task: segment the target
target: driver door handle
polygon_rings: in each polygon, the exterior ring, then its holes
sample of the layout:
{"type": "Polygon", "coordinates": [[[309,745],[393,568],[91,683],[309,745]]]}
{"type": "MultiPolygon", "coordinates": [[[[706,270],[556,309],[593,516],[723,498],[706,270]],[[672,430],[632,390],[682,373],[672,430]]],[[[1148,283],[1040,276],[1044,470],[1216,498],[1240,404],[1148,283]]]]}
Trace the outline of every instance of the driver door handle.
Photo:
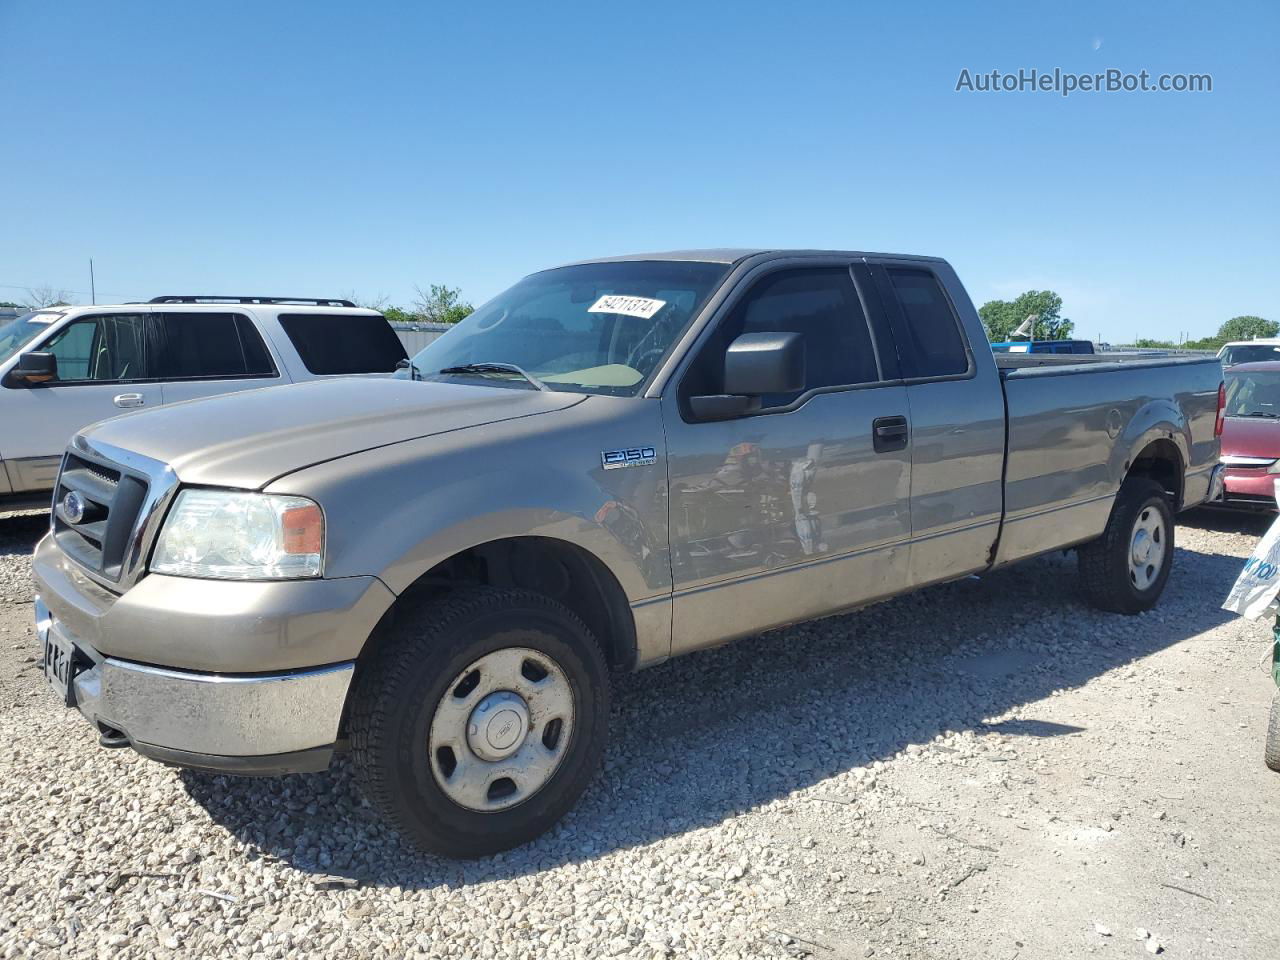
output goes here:
{"type": "Polygon", "coordinates": [[[873,449],[877,452],[885,452],[904,449],[908,446],[909,434],[908,422],[905,416],[889,416],[878,418],[873,421],[873,449]]]}
{"type": "Polygon", "coordinates": [[[118,407],[124,408],[139,407],[144,405],[145,399],[141,393],[125,393],[114,396],[113,403],[118,407]]]}

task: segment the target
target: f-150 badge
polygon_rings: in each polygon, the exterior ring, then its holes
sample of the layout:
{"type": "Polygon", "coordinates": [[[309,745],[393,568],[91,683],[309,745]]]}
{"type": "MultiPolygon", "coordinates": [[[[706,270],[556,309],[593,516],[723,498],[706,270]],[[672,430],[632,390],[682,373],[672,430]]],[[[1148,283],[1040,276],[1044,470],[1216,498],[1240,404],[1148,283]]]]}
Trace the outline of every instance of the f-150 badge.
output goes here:
{"type": "Polygon", "coordinates": [[[601,458],[603,469],[607,470],[640,466],[651,465],[656,462],[656,452],[653,446],[643,446],[616,450],[602,451],[601,458]]]}

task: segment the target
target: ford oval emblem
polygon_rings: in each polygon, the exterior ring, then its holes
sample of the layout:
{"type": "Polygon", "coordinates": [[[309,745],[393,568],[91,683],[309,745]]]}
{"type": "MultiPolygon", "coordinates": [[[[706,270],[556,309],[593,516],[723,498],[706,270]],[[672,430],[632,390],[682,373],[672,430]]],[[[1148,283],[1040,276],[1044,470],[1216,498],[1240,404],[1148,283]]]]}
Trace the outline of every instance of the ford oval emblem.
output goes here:
{"type": "Polygon", "coordinates": [[[86,507],[83,497],[77,491],[71,491],[66,494],[62,501],[62,510],[65,520],[72,524],[78,524],[84,519],[86,507]]]}

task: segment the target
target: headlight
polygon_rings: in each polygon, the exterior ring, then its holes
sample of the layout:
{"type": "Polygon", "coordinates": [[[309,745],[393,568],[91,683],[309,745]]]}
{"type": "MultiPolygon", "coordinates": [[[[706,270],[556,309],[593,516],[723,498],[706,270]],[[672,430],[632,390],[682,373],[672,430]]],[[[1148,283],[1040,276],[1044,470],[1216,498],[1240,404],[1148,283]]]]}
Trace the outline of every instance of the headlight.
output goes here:
{"type": "Polygon", "coordinates": [[[151,572],[181,576],[245,580],[311,578],[321,575],[325,523],[320,508],[312,501],[301,497],[200,489],[182,490],[168,515],[157,542],[150,568],[151,572]]]}

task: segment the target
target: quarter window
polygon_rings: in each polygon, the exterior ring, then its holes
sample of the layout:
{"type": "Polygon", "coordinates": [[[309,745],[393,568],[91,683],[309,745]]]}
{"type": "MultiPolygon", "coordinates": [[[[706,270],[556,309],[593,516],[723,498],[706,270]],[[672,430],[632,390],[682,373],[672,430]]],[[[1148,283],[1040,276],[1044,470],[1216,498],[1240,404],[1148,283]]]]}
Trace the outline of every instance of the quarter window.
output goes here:
{"type": "MultiPolygon", "coordinates": [[[[682,396],[723,393],[724,357],[728,347],[740,334],[762,332],[797,332],[804,336],[806,363],[805,391],[823,387],[854,385],[879,381],[880,374],[871,333],[847,267],[789,269],[772,273],[757,281],[719,326],[703,349],[682,386],[682,396]]],[[[770,395],[762,398],[762,408],[785,406],[799,397],[800,393],[770,395]]]]}
{"type": "Polygon", "coordinates": [[[282,326],[309,372],[319,375],[389,373],[395,370],[399,361],[407,358],[407,354],[397,334],[383,316],[354,314],[289,314],[278,317],[282,326]]]}
{"type": "Polygon", "coordinates": [[[959,325],[948,301],[935,275],[929,270],[889,267],[887,272],[897,300],[901,307],[904,328],[898,342],[906,340],[904,363],[908,378],[925,378],[966,374],[969,369],[969,360],[959,325]]]}

